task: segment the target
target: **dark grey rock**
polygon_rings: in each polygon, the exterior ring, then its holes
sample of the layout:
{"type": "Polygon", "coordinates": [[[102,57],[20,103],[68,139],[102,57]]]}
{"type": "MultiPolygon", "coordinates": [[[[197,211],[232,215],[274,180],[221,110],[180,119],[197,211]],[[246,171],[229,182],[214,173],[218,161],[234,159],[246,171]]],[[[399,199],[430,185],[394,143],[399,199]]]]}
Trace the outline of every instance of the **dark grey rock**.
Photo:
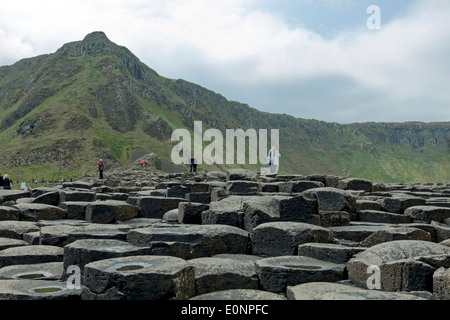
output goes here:
{"type": "Polygon", "coordinates": [[[137,207],[129,204],[123,201],[109,200],[104,201],[98,201],[87,204],[89,205],[86,207],[85,220],[88,222],[98,223],[102,223],[106,224],[118,221],[124,221],[132,219],[138,216],[139,212],[137,207]]]}
{"type": "Polygon", "coordinates": [[[344,264],[348,262],[354,255],[367,249],[363,247],[349,247],[342,245],[331,243],[306,243],[298,246],[298,255],[303,256],[310,257],[316,259],[330,262],[338,264],[344,264]]]}
{"type": "Polygon", "coordinates": [[[40,246],[22,246],[5,249],[0,252],[0,267],[3,267],[11,265],[26,264],[32,264],[48,262],[58,262],[63,260],[63,249],[58,247],[52,246],[38,245],[40,246]]]}
{"type": "Polygon", "coordinates": [[[262,259],[255,262],[256,267],[256,271],[260,280],[261,289],[272,292],[285,292],[287,287],[309,282],[335,282],[344,279],[344,274],[345,264],[336,264],[307,257],[299,256],[281,256],[277,257],[262,259]]]}
{"type": "Polygon", "coordinates": [[[376,231],[369,236],[367,238],[360,242],[360,246],[365,247],[370,247],[382,243],[391,241],[406,240],[412,240],[431,241],[431,235],[427,232],[420,229],[409,227],[400,226],[398,227],[392,227],[381,230],[376,231]]]}
{"type": "Polygon", "coordinates": [[[350,178],[346,179],[341,179],[338,183],[337,189],[338,188],[345,190],[361,190],[367,192],[371,192],[372,190],[372,182],[367,180],[356,178],[350,178]]]}
{"type": "Polygon", "coordinates": [[[233,289],[227,290],[213,292],[200,295],[194,297],[189,300],[211,300],[218,301],[222,300],[245,301],[256,301],[263,300],[267,301],[278,300],[287,300],[283,295],[260,290],[250,289],[233,289]]]}
{"type": "Polygon", "coordinates": [[[201,224],[205,225],[208,224],[220,224],[233,226],[243,228],[243,213],[239,211],[231,209],[232,210],[222,209],[224,210],[217,209],[212,210],[206,210],[201,212],[201,224]]]}
{"type": "Polygon", "coordinates": [[[342,211],[320,211],[319,214],[320,222],[320,226],[324,227],[345,226],[350,225],[350,216],[348,212],[342,211]]]}
{"type": "Polygon", "coordinates": [[[170,255],[186,259],[190,259],[202,257],[209,257],[213,255],[224,253],[241,254],[246,254],[249,249],[249,233],[236,227],[224,225],[155,225],[153,227],[129,230],[127,240],[128,242],[137,246],[152,246],[152,255],[170,255]]]}
{"type": "Polygon", "coordinates": [[[18,221],[20,216],[20,212],[17,208],[5,206],[0,206],[0,221],[11,220],[16,220],[18,221]]]}
{"type": "Polygon", "coordinates": [[[51,191],[40,195],[34,199],[33,199],[31,203],[37,203],[46,204],[54,206],[58,206],[58,205],[60,202],[60,195],[59,191],[51,191]]]}
{"type": "Polygon", "coordinates": [[[178,222],[186,224],[202,224],[202,212],[209,209],[209,205],[201,203],[184,202],[180,202],[178,208],[178,222]]]}
{"type": "Polygon", "coordinates": [[[75,241],[85,239],[112,239],[117,240],[126,241],[127,236],[127,232],[118,230],[104,228],[104,229],[100,228],[96,229],[79,228],[68,232],[67,237],[66,244],[69,244],[75,241]]]}
{"type": "Polygon", "coordinates": [[[428,300],[415,295],[403,292],[388,292],[376,290],[369,290],[345,284],[324,282],[311,282],[293,286],[287,288],[286,293],[288,300],[387,300],[428,300]]]}
{"type": "Polygon", "coordinates": [[[14,279],[21,280],[19,279],[47,280],[51,280],[55,281],[59,280],[62,276],[64,272],[63,266],[63,262],[49,262],[47,263],[35,264],[15,265],[4,267],[0,269],[0,279],[14,279]]]}
{"type": "Polygon", "coordinates": [[[185,199],[189,202],[199,203],[208,204],[211,202],[211,193],[209,192],[198,192],[194,193],[188,193],[185,195],[185,199]]]}
{"type": "Polygon", "coordinates": [[[24,246],[29,244],[26,241],[17,239],[7,238],[0,237],[0,251],[5,249],[20,246],[24,246]]]}
{"type": "Polygon", "coordinates": [[[226,180],[228,181],[239,180],[243,180],[252,181],[256,179],[257,174],[249,170],[243,169],[231,169],[227,171],[226,176],[226,180]]]}
{"type": "Polygon", "coordinates": [[[408,216],[395,213],[391,213],[382,211],[372,210],[362,210],[357,212],[358,220],[361,221],[380,223],[399,224],[409,223],[413,220],[408,216]]]}
{"type": "Polygon", "coordinates": [[[147,197],[142,197],[137,199],[137,206],[139,209],[139,217],[144,218],[148,218],[161,219],[164,213],[170,210],[177,209],[180,202],[186,202],[186,200],[181,198],[162,197],[152,196],[147,197]]]}
{"type": "Polygon", "coordinates": [[[23,235],[30,232],[39,231],[40,229],[38,225],[34,222],[22,221],[0,221],[0,237],[3,237],[17,239],[23,239],[23,235]]]}
{"type": "Polygon", "coordinates": [[[383,209],[389,212],[403,214],[406,209],[410,207],[426,205],[426,200],[421,198],[407,195],[401,196],[397,194],[396,196],[389,197],[381,199],[380,203],[383,209]]]}
{"type": "Polygon", "coordinates": [[[86,210],[87,207],[90,202],[75,202],[70,201],[66,202],[61,202],[58,206],[67,212],[67,219],[81,220],[85,220],[85,216],[86,210]]]}
{"type": "Polygon", "coordinates": [[[17,204],[13,206],[20,211],[19,215],[21,221],[29,221],[48,220],[52,220],[67,219],[67,212],[60,208],[52,205],[35,203],[29,203],[25,204],[17,204]]]}
{"type": "Polygon", "coordinates": [[[435,241],[437,242],[441,242],[447,239],[450,239],[450,226],[439,223],[435,221],[431,221],[431,226],[433,226],[435,230],[435,241]]]}
{"type": "Polygon", "coordinates": [[[244,200],[242,208],[244,213],[243,220],[245,230],[251,232],[254,228],[263,223],[278,221],[294,221],[320,225],[320,219],[318,209],[318,201],[313,199],[307,199],[301,195],[296,197],[276,196],[254,197],[244,200]]]}
{"type": "Polygon", "coordinates": [[[434,272],[433,277],[433,294],[439,298],[441,300],[450,300],[450,268],[440,268],[434,272]]]}
{"type": "Polygon", "coordinates": [[[305,243],[312,242],[332,243],[333,237],[331,232],[325,228],[309,224],[296,222],[268,222],[260,225],[253,230],[251,234],[252,246],[252,251],[254,255],[268,256],[297,255],[298,246],[305,243]]]}
{"type": "Polygon", "coordinates": [[[9,190],[0,189],[0,203],[4,203],[10,201],[14,201],[21,198],[26,198],[30,197],[30,192],[25,190],[17,190],[13,189],[9,190]]]}
{"type": "Polygon", "coordinates": [[[324,188],[319,188],[307,190],[302,194],[307,198],[314,199],[318,199],[319,209],[321,211],[345,211],[351,214],[356,212],[356,199],[358,198],[348,191],[335,188],[326,187],[324,188]]]}
{"type": "Polygon", "coordinates": [[[4,280],[0,281],[0,300],[80,300],[81,293],[81,289],[69,289],[66,283],[58,281],[40,280],[4,280]]]}
{"type": "Polygon", "coordinates": [[[69,244],[64,247],[64,269],[72,265],[78,266],[82,273],[85,265],[91,262],[106,259],[129,256],[146,255],[150,253],[150,247],[138,247],[124,241],[109,239],[84,239],[80,240],[77,240],[69,244]]]}
{"type": "Polygon", "coordinates": [[[41,227],[40,231],[40,235],[39,244],[42,245],[60,246],[61,247],[65,246],[67,243],[68,234],[74,231],[82,229],[83,227],[75,225],[55,225],[51,226],[47,226],[41,227]]]}
{"type": "Polygon", "coordinates": [[[226,191],[227,191],[232,194],[239,195],[257,194],[259,185],[257,182],[251,181],[237,180],[227,181],[226,191]]]}
{"type": "Polygon", "coordinates": [[[378,201],[372,200],[357,199],[356,202],[356,210],[359,211],[366,210],[370,210],[381,211],[381,205],[378,201]]]}
{"type": "Polygon", "coordinates": [[[366,272],[370,266],[374,265],[380,268],[381,289],[387,291],[432,291],[432,276],[435,269],[430,265],[417,259],[424,256],[441,255],[450,255],[450,248],[434,243],[425,241],[409,240],[401,240],[382,243],[371,247],[364,251],[357,254],[347,263],[348,277],[356,285],[363,287],[367,287],[367,281],[370,275],[366,272]]]}
{"type": "Polygon", "coordinates": [[[64,190],[60,191],[60,202],[92,202],[96,201],[96,193],[91,191],[71,190],[64,190]]]}
{"type": "Polygon", "coordinates": [[[415,206],[407,208],[404,212],[404,215],[410,217],[415,222],[420,222],[431,223],[431,221],[435,221],[441,223],[446,219],[450,218],[450,208],[444,207],[430,206],[415,206]]]}
{"type": "Polygon", "coordinates": [[[195,268],[195,281],[196,295],[198,295],[218,291],[234,289],[258,289],[258,285],[259,283],[255,268],[254,262],[250,260],[242,260],[223,258],[217,257],[213,257],[199,258],[186,261],[195,268]]]}
{"type": "Polygon", "coordinates": [[[194,268],[188,265],[186,261],[182,259],[174,257],[148,256],[130,256],[103,260],[89,263],[85,265],[84,280],[85,287],[82,293],[82,300],[178,300],[187,300],[195,295],[194,268]]]}
{"type": "Polygon", "coordinates": [[[279,192],[290,193],[301,193],[307,190],[311,189],[324,187],[324,185],[322,182],[314,181],[289,181],[287,182],[283,182],[278,184],[278,189],[279,192]]]}

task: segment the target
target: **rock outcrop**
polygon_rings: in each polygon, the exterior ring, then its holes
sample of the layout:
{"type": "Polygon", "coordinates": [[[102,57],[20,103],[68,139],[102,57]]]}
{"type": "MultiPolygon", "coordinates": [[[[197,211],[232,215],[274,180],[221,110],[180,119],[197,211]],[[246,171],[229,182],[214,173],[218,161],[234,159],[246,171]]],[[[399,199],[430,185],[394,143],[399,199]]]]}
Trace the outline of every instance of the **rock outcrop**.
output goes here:
{"type": "Polygon", "coordinates": [[[75,299],[96,300],[177,299],[188,300],[228,299],[307,300],[362,299],[369,300],[387,299],[398,300],[449,299],[450,237],[450,186],[441,184],[417,185],[382,184],[360,179],[342,177],[286,175],[263,176],[244,170],[231,170],[226,173],[191,174],[185,173],[157,174],[134,167],[110,172],[107,181],[87,176],[83,180],[68,182],[48,188],[36,188],[30,191],[5,190],[0,193],[0,299],[75,299]],[[72,270],[79,270],[79,288],[67,291],[73,278],[72,270]]]}

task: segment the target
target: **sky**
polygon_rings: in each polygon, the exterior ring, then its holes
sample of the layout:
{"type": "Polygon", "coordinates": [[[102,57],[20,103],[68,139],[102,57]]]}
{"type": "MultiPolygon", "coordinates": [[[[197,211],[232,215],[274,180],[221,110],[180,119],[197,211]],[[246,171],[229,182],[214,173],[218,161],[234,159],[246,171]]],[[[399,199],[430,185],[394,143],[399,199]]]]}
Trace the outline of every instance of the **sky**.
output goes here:
{"type": "Polygon", "coordinates": [[[222,95],[229,100],[238,101],[265,112],[287,114],[300,118],[342,123],[365,122],[450,121],[450,1],[446,0],[196,0],[76,0],[69,1],[51,0],[0,0],[0,66],[12,64],[21,59],[54,52],[65,43],[82,40],[87,34],[96,31],[103,31],[111,41],[128,48],[144,63],[164,77],[193,82],[222,95]],[[369,10],[374,4],[380,11],[369,10]]]}

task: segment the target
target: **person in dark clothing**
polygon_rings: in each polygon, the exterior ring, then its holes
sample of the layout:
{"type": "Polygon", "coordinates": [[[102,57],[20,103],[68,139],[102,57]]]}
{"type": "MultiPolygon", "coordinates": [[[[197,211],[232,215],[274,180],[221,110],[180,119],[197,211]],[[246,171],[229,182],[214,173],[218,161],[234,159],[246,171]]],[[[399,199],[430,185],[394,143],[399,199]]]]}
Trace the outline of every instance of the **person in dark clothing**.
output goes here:
{"type": "Polygon", "coordinates": [[[100,159],[98,163],[99,173],[100,180],[101,179],[103,179],[103,177],[104,163],[102,159],[100,159]]]}
{"type": "Polygon", "coordinates": [[[12,188],[12,184],[13,184],[11,180],[9,178],[7,174],[6,173],[3,177],[3,189],[10,189],[12,188]]]}
{"type": "Polygon", "coordinates": [[[198,162],[196,158],[192,156],[191,155],[190,162],[190,172],[196,172],[197,170],[197,166],[198,162]]]}

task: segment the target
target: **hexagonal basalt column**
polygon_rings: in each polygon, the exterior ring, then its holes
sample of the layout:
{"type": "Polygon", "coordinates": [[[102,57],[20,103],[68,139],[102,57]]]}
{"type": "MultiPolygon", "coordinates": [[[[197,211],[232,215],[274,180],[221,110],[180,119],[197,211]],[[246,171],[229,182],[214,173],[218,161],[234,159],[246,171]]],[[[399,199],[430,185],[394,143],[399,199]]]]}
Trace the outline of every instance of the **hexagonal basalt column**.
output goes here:
{"type": "Polygon", "coordinates": [[[188,264],[195,267],[195,279],[196,295],[217,291],[233,289],[258,289],[258,278],[255,270],[255,266],[253,260],[243,260],[215,257],[200,258],[188,260],[188,264]]]}
{"type": "Polygon", "coordinates": [[[102,260],[90,263],[85,266],[83,284],[87,288],[83,288],[82,299],[89,300],[165,300],[171,299],[182,300],[188,299],[194,295],[194,267],[188,265],[186,261],[180,258],[163,256],[131,256],[126,257],[102,260]]]}
{"type": "Polygon", "coordinates": [[[150,249],[146,247],[138,247],[124,241],[109,239],[84,239],[80,240],[77,240],[69,244],[64,247],[64,269],[67,269],[69,266],[74,265],[78,266],[82,272],[86,264],[99,260],[119,257],[143,255],[150,253],[150,249]]]}
{"type": "Polygon", "coordinates": [[[15,279],[19,280],[21,279],[40,280],[51,280],[56,281],[60,279],[63,273],[63,262],[50,262],[46,263],[23,265],[15,265],[4,267],[0,269],[0,279],[15,279]]]}
{"type": "Polygon", "coordinates": [[[157,224],[148,228],[140,228],[129,231],[127,239],[128,242],[138,246],[151,246],[152,250],[151,255],[168,255],[178,257],[185,259],[191,259],[210,256],[223,253],[238,254],[246,254],[249,250],[250,241],[248,232],[235,227],[224,225],[184,225],[157,224]]]}
{"type": "Polygon", "coordinates": [[[0,251],[0,267],[12,265],[27,264],[31,264],[49,262],[57,262],[63,260],[63,249],[59,247],[51,246],[40,245],[38,246],[33,245],[29,246],[23,246],[11,248],[0,251]]]}
{"type": "Polygon", "coordinates": [[[39,280],[2,280],[0,283],[0,300],[79,300],[81,295],[81,289],[72,289],[68,287],[66,283],[57,281],[39,280]]]}
{"type": "Polygon", "coordinates": [[[426,241],[410,240],[401,240],[397,241],[391,241],[373,246],[364,251],[357,254],[347,263],[348,277],[354,284],[366,288],[368,279],[371,275],[368,271],[370,266],[377,266],[379,269],[379,279],[382,290],[389,291],[432,291],[433,274],[439,265],[439,260],[445,260],[450,258],[450,248],[442,245],[426,241]]]}
{"type": "Polygon", "coordinates": [[[271,222],[262,224],[255,228],[251,234],[253,248],[252,249],[254,255],[271,256],[296,255],[299,244],[310,242],[316,242],[329,243],[333,241],[333,237],[331,232],[325,228],[309,224],[297,222],[271,222]]]}
{"type": "Polygon", "coordinates": [[[299,256],[282,256],[278,257],[262,259],[255,261],[256,271],[260,280],[260,284],[263,290],[274,292],[285,292],[287,286],[293,286],[304,283],[311,282],[336,282],[344,279],[344,274],[345,264],[336,264],[307,257],[299,256]]]}

